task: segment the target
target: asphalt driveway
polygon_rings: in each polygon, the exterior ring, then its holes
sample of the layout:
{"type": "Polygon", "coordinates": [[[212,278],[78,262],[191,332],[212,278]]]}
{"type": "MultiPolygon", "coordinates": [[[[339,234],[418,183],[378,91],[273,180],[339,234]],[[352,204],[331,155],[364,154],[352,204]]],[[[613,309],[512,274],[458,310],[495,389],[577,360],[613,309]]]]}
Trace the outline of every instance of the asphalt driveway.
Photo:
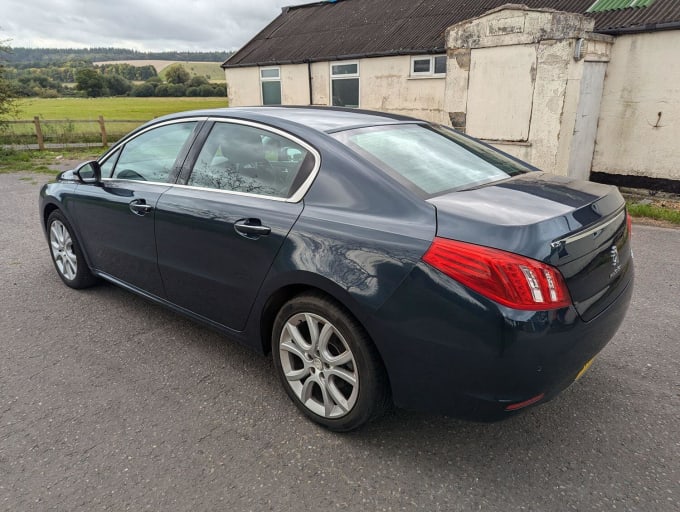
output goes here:
{"type": "Polygon", "coordinates": [[[633,241],[637,267],[636,287],[631,309],[623,326],[584,377],[555,400],[500,424],[472,424],[432,415],[399,411],[357,433],[335,435],[302,419],[278,385],[271,362],[208,329],[108,284],[80,292],[64,287],[54,271],[38,221],[37,194],[44,176],[0,173],[0,510],[203,510],[256,511],[347,510],[504,511],[601,510],[672,511],[680,508],[680,230],[634,225],[633,241]]]}

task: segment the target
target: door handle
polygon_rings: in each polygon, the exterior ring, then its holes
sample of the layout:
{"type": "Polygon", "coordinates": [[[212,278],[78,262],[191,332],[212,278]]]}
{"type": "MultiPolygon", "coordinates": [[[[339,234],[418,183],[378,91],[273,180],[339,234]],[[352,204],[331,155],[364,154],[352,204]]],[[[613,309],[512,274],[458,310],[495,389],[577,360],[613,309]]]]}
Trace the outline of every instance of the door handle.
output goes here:
{"type": "Polygon", "coordinates": [[[153,210],[153,206],[145,203],[147,202],[143,199],[137,199],[130,202],[129,205],[130,210],[136,215],[143,216],[153,210]]]}
{"type": "Polygon", "coordinates": [[[262,226],[260,219],[254,219],[242,219],[234,223],[234,228],[236,232],[245,237],[254,239],[263,236],[271,234],[271,228],[267,226],[262,226]]]}

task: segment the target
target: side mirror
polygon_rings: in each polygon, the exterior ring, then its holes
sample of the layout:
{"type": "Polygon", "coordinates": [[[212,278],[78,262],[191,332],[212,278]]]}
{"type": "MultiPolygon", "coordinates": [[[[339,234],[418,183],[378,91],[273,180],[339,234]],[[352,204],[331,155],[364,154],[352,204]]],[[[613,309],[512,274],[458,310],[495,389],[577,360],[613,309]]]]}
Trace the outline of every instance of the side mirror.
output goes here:
{"type": "Polygon", "coordinates": [[[79,179],[82,183],[91,184],[99,183],[101,180],[101,168],[99,162],[95,160],[91,160],[82,164],[76,169],[75,174],[79,179]]]}

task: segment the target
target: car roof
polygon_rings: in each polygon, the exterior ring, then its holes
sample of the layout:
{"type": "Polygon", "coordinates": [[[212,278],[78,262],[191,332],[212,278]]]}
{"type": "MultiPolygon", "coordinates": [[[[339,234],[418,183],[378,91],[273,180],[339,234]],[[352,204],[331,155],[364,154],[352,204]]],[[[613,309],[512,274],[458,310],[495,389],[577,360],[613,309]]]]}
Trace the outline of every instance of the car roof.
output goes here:
{"type": "Polygon", "coordinates": [[[392,114],[355,109],[332,107],[303,107],[270,106],[266,107],[235,107],[219,109],[189,111],[173,114],[154,120],[156,122],[186,117],[204,116],[245,119],[255,121],[277,123],[277,121],[285,121],[294,123],[327,133],[365,126],[369,126],[420,121],[413,118],[392,114]]]}

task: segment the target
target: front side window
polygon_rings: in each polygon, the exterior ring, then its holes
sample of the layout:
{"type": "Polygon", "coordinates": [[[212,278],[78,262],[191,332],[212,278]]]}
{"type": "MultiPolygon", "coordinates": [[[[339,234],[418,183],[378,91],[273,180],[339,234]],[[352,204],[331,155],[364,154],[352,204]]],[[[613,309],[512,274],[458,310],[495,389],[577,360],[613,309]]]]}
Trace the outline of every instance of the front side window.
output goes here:
{"type": "Polygon", "coordinates": [[[447,55],[436,55],[434,56],[419,56],[411,58],[411,76],[430,77],[444,77],[446,73],[447,55]]]}
{"type": "Polygon", "coordinates": [[[465,189],[505,179],[532,170],[517,161],[497,151],[447,128],[420,124],[401,124],[397,125],[371,127],[334,133],[333,136],[362,156],[384,170],[407,187],[424,196],[432,196],[451,191],[465,189]]]}
{"type": "Polygon", "coordinates": [[[187,185],[243,193],[282,198],[287,198],[293,195],[309,175],[314,164],[314,159],[307,149],[289,139],[278,134],[255,127],[245,125],[228,123],[216,123],[209,134],[190,175],[187,185]]]}
{"type": "Polygon", "coordinates": [[[276,67],[271,67],[269,68],[261,68],[260,73],[262,104],[265,105],[282,105],[280,73],[280,68],[276,67]]]}
{"type": "Polygon", "coordinates": [[[120,154],[120,148],[114,152],[108,155],[104,161],[100,165],[102,178],[109,178],[112,176],[113,170],[120,154]]]}
{"type": "Polygon", "coordinates": [[[339,63],[331,63],[331,93],[333,106],[350,107],[355,108],[359,106],[359,62],[341,62],[339,63]]]}
{"type": "Polygon", "coordinates": [[[183,147],[189,139],[197,123],[196,121],[170,124],[151,129],[132,139],[124,145],[116,162],[111,177],[115,179],[120,179],[159,182],[166,182],[174,168],[175,162],[183,147]]]}

